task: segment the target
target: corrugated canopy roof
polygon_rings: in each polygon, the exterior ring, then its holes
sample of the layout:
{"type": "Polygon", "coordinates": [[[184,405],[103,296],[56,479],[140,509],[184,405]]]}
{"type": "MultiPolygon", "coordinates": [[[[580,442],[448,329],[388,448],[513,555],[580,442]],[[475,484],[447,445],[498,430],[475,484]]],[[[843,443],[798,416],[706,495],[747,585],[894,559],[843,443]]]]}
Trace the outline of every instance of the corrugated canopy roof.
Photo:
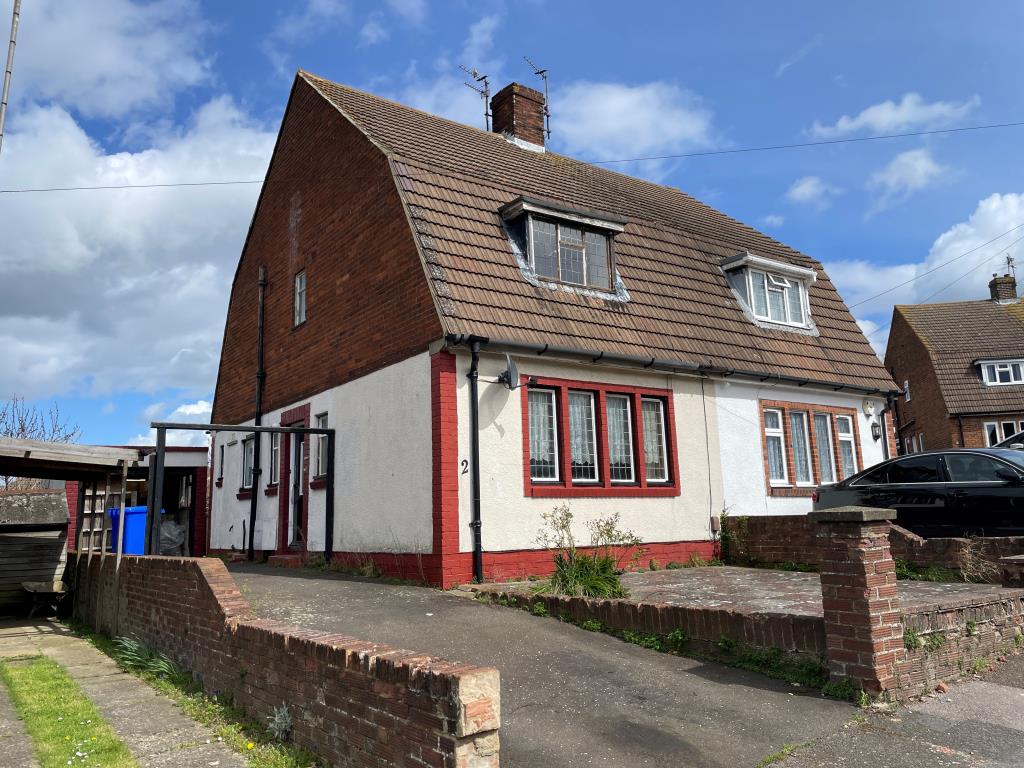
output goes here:
{"type": "Polygon", "coordinates": [[[896,389],[819,262],[673,188],[653,184],[550,152],[541,153],[516,146],[497,134],[481,131],[301,72],[298,77],[313,86],[390,157],[446,331],[619,354],[642,356],[882,390],[896,389]],[[521,195],[626,219],[625,231],[615,237],[616,267],[630,295],[627,303],[532,285],[523,277],[501,222],[498,210],[521,195]],[[741,250],[815,270],[819,277],[809,290],[811,312],[820,335],[814,336],[760,327],[746,319],[718,264],[741,250]]]}

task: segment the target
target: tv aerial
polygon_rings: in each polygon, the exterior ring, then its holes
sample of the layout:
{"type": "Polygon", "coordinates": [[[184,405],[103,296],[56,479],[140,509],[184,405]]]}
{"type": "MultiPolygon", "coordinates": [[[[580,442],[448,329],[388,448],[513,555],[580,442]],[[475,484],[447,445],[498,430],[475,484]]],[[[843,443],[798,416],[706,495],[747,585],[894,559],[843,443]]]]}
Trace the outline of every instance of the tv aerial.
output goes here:
{"type": "Polygon", "coordinates": [[[476,92],[480,95],[484,102],[485,129],[490,132],[490,96],[489,79],[488,75],[483,74],[474,68],[468,68],[460,63],[459,68],[472,78],[478,85],[471,83],[464,83],[465,86],[476,92]]]}
{"type": "Polygon", "coordinates": [[[549,140],[551,136],[550,119],[549,96],[549,85],[548,70],[537,66],[528,56],[522,56],[526,62],[533,70],[534,74],[543,80],[544,88],[544,107],[545,129],[546,136],[549,140]]]}

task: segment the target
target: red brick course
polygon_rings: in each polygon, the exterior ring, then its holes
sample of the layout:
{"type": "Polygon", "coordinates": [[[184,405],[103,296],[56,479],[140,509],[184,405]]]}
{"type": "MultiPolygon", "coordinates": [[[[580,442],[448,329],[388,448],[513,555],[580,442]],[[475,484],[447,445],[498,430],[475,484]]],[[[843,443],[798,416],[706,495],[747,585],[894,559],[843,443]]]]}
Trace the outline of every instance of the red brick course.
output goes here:
{"type": "Polygon", "coordinates": [[[116,575],[114,557],[98,558],[78,564],[75,598],[75,616],[96,630],[115,636],[134,636],[163,652],[195,676],[207,692],[225,695],[259,722],[286,702],[294,722],[292,740],[333,765],[423,766],[495,768],[498,764],[499,683],[498,670],[457,664],[342,635],[296,628],[256,618],[221,561],[213,559],[125,557],[116,575]]]}

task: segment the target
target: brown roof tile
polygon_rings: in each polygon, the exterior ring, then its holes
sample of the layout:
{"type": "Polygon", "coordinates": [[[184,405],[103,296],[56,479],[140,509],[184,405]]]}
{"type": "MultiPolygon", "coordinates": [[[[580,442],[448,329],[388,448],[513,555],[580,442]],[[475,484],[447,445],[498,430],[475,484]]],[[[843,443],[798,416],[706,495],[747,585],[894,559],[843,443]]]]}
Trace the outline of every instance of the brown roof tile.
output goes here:
{"type": "Polygon", "coordinates": [[[432,115],[304,73],[299,74],[391,157],[398,185],[407,203],[447,331],[672,360],[888,390],[895,387],[819,262],[713,209],[676,189],[657,185],[549,152],[539,153],[519,148],[501,137],[432,115]],[[623,217],[629,221],[615,242],[616,264],[631,299],[626,304],[534,286],[523,278],[502,227],[498,208],[523,195],[623,217]],[[819,278],[808,292],[818,337],[757,327],[746,319],[717,264],[742,250],[816,270],[819,278]]]}

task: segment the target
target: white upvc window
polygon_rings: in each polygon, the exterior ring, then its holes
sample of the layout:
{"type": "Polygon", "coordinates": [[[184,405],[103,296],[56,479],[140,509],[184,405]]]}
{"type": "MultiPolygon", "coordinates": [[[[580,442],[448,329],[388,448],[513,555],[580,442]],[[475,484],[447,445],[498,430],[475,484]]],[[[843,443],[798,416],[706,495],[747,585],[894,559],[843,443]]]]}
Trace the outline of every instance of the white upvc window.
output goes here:
{"type": "Polygon", "coordinates": [[[251,436],[242,440],[241,487],[247,489],[252,487],[253,483],[254,455],[254,440],[251,436]]]}
{"type": "Polygon", "coordinates": [[[572,481],[582,483],[599,481],[596,419],[595,414],[595,398],[592,392],[569,391],[568,395],[569,415],[570,464],[572,481]]]}
{"type": "Polygon", "coordinates": [[[307,277],[305,271],[301,271],[295,275],[294,282],[294,326],[300,325],[306,321],[307,314],[306,310],[307,304],[306,293],[307,295],[307,277]]]}
{"type": "Polygon", "coordinates": [[[555,391],[546,389],[530,389],[528,393],[528,406],[530,461],[530,476],[533,481],[542,482],[555,482],[559,480],[559,463],[556,400],[555,391]]]}
{"type": "Polygon", "coordinates": [[[280,450],[280,433],[274,433],[269,434],[269,450],[268,485],[277,485],[279,481],[279,472],[280,468],[279,464],[280,450]]]}
{"type": "Polygon", "coordinates": [[[641,402],[645,471],[647,483],[663,483],[669,481],[667,438],[665,420],[665,406],[663,401],[656,397],[642,397],[641,402]]]}
{"type": "MultiPolygon", "coordinates": [[[[316,437],[315,476],[320,477],[326,475],[328,468],[327,464],[328,458],[327,454],[328,438],[327,434],[318,434],[316,437]]],[[[324,429],[328,428],[328,417],[327,412],[314,416],[314,426],[320,429],[324,429]]]]}
{"type": "Polygon", "coordinates": [[[1024,360],[1013,360],[1009,361],[982,361],[978,363],[981,369],[983,381],[988,386],[994,386],[1018,384],[1024,383],[1024,360]]]}
{"type": "Polygon", "coordinates": [[[984,427],[987,447],[993,446],[1001,440],[1000,432],[998,423],[994,422],[985,422],[984,427]]]}
{"type": "Polygon", "coordinates": [[[814,423],[815,445],[819,469],[819,479],[821,484],[832,484],[836,482],[836,467],[832,431],[831,416],[827,413],[815,413],[813,417],[814,423]]]}
{"type": "Polygon", "coordinates": [[[773,486],[789,486],[785,447],[785,435],[782,411],[777,409],[765,409],[763,418],[766,444],[769,484],[773,486]]]}
{"type": "Polygon", "coordinates": [[[903,384],[905,402],[911,402],[911,391],[909,381],[905,380],[903,384]]]}
{"type": "Polygon", "coordinates": [[[793,456],[797,486],[814,486],[813,469],[809,433],[808,414],[803,411],[789,411],[789,417],[793,456]]]}
{"type": "Polygon", "coordinates": [[[608,438],[609,470],[610,480],[614,483],[633,483],[635,478],[634,469],[633,431],[631,405],[631,398],[625,395],[609,394],[606,399],[608,438]]]}
{"type": "Polygon", "coordinates": [[[843,479],[848,478],[857,473],[858,469],[854,430],[852,417],[845,415],[836,415],[836,428],[838,433],[840,466],[843,479]]]}
{"type": "Polygon", "coordinates": [[[924,433],[920,432],[918,435],[918,450],[922,453],[925,449],[925,444],[924,433]]]}

